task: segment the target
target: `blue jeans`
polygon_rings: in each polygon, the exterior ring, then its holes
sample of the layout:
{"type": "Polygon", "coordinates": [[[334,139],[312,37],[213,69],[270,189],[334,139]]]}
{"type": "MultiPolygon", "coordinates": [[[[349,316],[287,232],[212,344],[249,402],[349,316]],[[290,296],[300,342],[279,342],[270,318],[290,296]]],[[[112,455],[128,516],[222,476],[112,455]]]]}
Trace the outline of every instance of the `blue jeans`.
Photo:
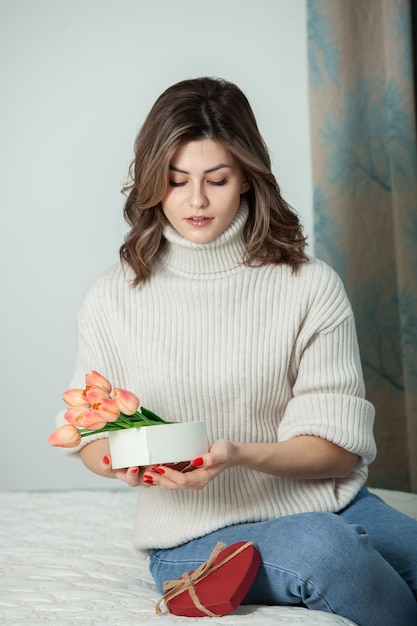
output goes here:
{"type": "Polygon", "coordinates": [[[217,542],[222,541],[228,545],[241,540],[254,542],[261,555],[261,566],[253,585],[244,600],[245,604],[287,605],[301,606],[332,613],[351,619],[360,626],[417,626],[417,522],[387,505],[379,498],[363,488],[349,506],[336,514],[319,512],[298,514],[263,522],[245,523],[224,528],[174,548],[151,551],[150,569],[160,591],[164,581],[178,578],[185,572],[193,570],[206,561],[217,542]]]}

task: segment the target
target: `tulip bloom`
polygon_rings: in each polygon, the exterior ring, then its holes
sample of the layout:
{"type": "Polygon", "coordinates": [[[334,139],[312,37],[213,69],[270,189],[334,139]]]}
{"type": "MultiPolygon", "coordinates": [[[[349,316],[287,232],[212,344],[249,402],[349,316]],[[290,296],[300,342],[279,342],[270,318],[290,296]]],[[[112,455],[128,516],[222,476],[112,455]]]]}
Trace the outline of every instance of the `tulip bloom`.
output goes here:
{"type": "Polygon", "coordinates": [[[83,414],[87,411],[90,410],[90,406],[77,406],[75,407],[71,407],[65,412],[64,416],[65,420],[71,424],[76,424],[76,421],[79,416],[83,414]]]}
{"type": "Polygon", "coordinates": [[[103,376],[94,370],[91,372],[86,374],[85,377],[86,387],[87,389],[91,387],[97,387],[102,389],[108,393],[111,393],[112,386],[110,382],[103,376]]]}
{"type": "Polygon", "coordinates": [[[98,430],[106,426],[107,420],[98,415],[96,411],[92,410],[88,410],[77,417],[75,421],[75,426],[89,430],[98,430]]]}
{"type": "Polygon", "coordinates": [[[115,400],[111,398],[105,397],[93,404],[92,404],[91,408],[100,418],[108,422],[113,422],[117,420],[120,414],[120,411],[115,400]]]}
{"type": "Polygon", "coordinates": [[[79,406],[84,406],[86,407],[90,405],[86,398],[86,393],[84,389],[69,389],[63,393],[62,398],[66,404],[72,407],[79,406]]]}
{"type": "Polygon", "coordinates": [[[105,399],[110,399],[110,396],[108,392],[101,388],[95,387],[91,387],[84,390],[86,402],[87,400],[88,406],[92,406],[97,403],[105,399]]]}
{"type": "Polygon", "coordinates": [[[120,411],[126,415],[133,415],[137,410],[139,406],[140,402],[139,398],[131,392],[123,389],[118,388],[114,388],[113,393],[114,399],[120,411]]]}
{"type": "Polygon", "coordinates": [[[79,432],[76,427],[71,424],[67,424],[60,427],[49,436],[48,441],[49,445],[67,448],[78,446],[81,441],[81,436],[79,432]]]}

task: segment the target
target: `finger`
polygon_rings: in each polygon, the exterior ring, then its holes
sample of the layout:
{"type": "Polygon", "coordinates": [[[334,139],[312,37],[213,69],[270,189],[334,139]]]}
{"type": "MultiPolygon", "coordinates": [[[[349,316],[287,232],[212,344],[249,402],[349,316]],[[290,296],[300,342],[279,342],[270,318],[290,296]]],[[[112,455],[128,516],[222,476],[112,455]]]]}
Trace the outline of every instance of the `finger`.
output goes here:
{"type": "Polygon", "coordinates": [[[206,468],[223,465],[227,465],[231,455],[231,443],[225,440],[217,440],[212,446],[208,452],[198,457],[194,458],[192,462],[194,467],[201,468],[201,467],[206,468]]]}
{"type": "Polygon", "coordinates": [[[112,472],[112,470],[111,457],[108,455],[104,455],[101,460],[100,463],[101,469],[107,472],[112,472]]]}
{"type": "Polygon", "coordinates": [[[210,465],[209,460],[203,457],[205,456],[201,456],[196,458],[192,461],[192,465],[195,467],[201,467],[205,466],[210,465]]]}
{"type": "Polygon", "coordinates": [[[145,472],[142,477],[142,485],[146,487],[151,487],[155,485],[153,475],[151,474],[151,470],[149,470],[145,472]]]}
{"type": "Polygon", "coordinates": [[[208,453],[193,459],[192,464],[194,468],[207,468],[222,464],[225,460],[223,454],[217,454],[211,451],[208,453]]]}
{"type": "Polygon", "coordinates": [[[134,466],[136,467],[131,467],[126,470],[124,478],[125,481],[129,486],[134,487],[138,486],[140,483],[140,474],[139,467],[134,466]]]}
{"type": "Polygon", "coordinates": [[[155,479],[156,478],[163,476],[169,480],[173,480],[177,482],[182,483],[181,475],[188,472],[196,469],[191,462],[183,462],[185,463],[178,464],[173,467],[169,465],[165,465],[153,466],[148,474],[155,479]]]}
{"type": "Polygon", "coordinates": [[[136,487],[140,484],[139,469],[138,467],[131,467],[124,469],[115,471],[114,474],[117,478],[125,482],[128,486],[132,487],[136,487]]]}
{"type": "Polygon", "coordinates": [[[152,484],[170,489],[191,489],[200,490],[207,484],[210,479],[210,476],[208,471],[204,469],[201,471],[194,470],[190,472],[181,472],[165,466],[158,466],[151,472],[147,473],[144,477],[152,480],[152,484]]]}
{"type": "Polygon", "coordinates": [[[110,474],[126,483],[130,486],[134,487],[139,485],[139,467],[134,467],[123,469],[118,469],[114,470],[112,467],[111,458],[109,455],[105,455],[101,460],[100,463],[102,470],[110,475],[110,474]]]}

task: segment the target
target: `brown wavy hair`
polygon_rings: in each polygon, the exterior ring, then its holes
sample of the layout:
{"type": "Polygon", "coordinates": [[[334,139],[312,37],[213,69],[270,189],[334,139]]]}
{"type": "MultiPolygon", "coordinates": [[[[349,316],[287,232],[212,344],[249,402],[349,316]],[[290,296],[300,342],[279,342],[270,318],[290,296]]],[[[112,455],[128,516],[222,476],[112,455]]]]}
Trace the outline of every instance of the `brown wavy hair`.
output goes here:
{"type": "Polygon", "coordinates": [[[161,203],[169,184],[169,166],[177,150],[186,142],[212,138],[222,144],[240,164],[250,189],[245,193],[249,207],[249,214],[244,233],[246,248],[243,261],[246,265],[289,264],[296,271],[299,265],[307,259],[304,250],[306,243],[298,216],[282,198],[279,187],[272,172],[268,150],[260,134],[251,106],[242,91],[234,84],[218,78],[205,77],[182,81],[170,87],[156,100],[136,138],[134,150],[135,155],[129,171],[130,181],[123,190],[127,197],[124,209],[124,217],[131,227],[120,250],[120,259],[131,266],[135,274],[134,287],[149,279],[152,273],[152,263],[166,244],[163,232],[166,222],[161,203]]]}

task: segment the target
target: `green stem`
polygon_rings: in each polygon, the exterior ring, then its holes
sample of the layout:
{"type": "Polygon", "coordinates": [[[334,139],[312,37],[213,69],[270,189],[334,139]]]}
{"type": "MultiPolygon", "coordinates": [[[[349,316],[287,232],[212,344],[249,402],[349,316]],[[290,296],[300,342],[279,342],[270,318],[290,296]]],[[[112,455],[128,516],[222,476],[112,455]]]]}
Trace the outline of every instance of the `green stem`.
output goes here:
{"type": "Polygon", "coordinates": [[[148,426],[170,424],[171,422],[166,421],[162,418],[151,411],[141,406],[140,410],[129,416],[121,413],[115,422],[107,422],[103,428],[95,430],[79,429],[81,437],[108,432],[132,428],[139,428],[143,426],[148,426]]]}
{"type": "Polygon", "coordinates": [[[118,418],[114,424],[119,424],[123,428],[129,428],[131,425],[132,421],[130,418],[134,416],[126,416],[125,414],[121,413],[120,414],[118,418]]]}

